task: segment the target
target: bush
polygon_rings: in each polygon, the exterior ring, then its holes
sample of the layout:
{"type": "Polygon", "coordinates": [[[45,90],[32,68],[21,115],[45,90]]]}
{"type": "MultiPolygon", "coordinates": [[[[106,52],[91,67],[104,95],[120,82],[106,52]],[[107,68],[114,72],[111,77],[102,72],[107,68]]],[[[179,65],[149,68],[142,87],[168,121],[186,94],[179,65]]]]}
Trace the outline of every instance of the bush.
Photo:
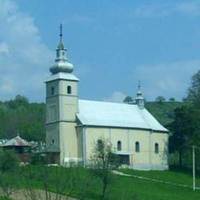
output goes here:
{"type": "Polygon", "coordinates": [[[1,198],[0,196],[0,200],[13,200],[9,197],[3,196],[1,198]]]}
{"type": "Polygon", "coordinates": [[[11,172],[17,170],[19,166],[19,160],[17,156],[14,152],[10,150],[8,150],[2,151],[4,150],[0,151],[0,169],[1,173],[7,172],[11,172]]]}
{"type": "Polygon", "coordinates": [[[47,164],[47,156],[48,155],[39,153],[35,153],[31,155],[31,162],[29,162],[33,165],[42,165],[47,164]]]}

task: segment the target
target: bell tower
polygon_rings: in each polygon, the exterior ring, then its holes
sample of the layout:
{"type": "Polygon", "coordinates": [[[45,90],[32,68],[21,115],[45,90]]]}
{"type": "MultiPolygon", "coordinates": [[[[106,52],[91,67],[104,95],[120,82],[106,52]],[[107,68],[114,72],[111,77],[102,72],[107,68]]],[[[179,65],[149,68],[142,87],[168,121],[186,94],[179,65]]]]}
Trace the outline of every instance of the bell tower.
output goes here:
{"type": "Polygon", "coordinates": [[[135,99],[136,103],[140,109],[144,109],[145,103],[143,95],[141,91],[141,87],[140,80],[138,84],[138,89],[136,98],[135,99]]]}
{"type": "Polygon", "coordinates": [[[49,78],[45,81],[46,83],[46,139],[47,151],[49,154],[51,163],[55,163],[64,164],[68,161],[77,159],[77,145],[76,122],[76,114],[78,111],[78,83],[79,79],[73,74],[73,64],[70,63],[67,57],[66,52],[63,41],[62,24],[60,26],[60,39],[56,51],[56,57],[54,65],[50,69],[51,74],[49,78]]]}

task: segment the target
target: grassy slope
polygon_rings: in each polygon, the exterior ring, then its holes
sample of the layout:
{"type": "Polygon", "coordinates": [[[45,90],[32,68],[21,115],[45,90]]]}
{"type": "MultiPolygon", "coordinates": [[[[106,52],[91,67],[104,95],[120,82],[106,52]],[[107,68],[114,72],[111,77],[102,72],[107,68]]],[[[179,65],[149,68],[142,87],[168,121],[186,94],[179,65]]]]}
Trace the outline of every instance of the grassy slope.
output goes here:
{"type": "Polygon", "coordinates": [[[173,121],[174,111],[174,109],[183,105],[183,103],[181,102],[165,102],[161,103],[155,102],[147,102],[145,107],[154,115],[159,122],[165,126],[166,126],[173,121]]]}
{"type": "MultiPolygon", "coordinates": [[[[193,192],[192,189],[185,188],[174,186],[143,180],[136,178],[113,175],[112,178],[112,183],[108,190],[108,200],[152,200],[193,200],[200,199],[200,191],[193,192]]],[[[72,169],[64,168],[60,178],[56,178],[55,173],[56,168],[51,168],[50,170],[48,183],[51,184],[51,191],[56,192],[56,188],[59,184],[63,185],[62,181],[67,180],[73,180],[72,189],[70,185],[65,187],[65,193],[75,197],[83,197],[86,193],[85,199],[100,199],[101,184],[100,180],[96,177],[91,175],[87,169],[79,168],[72,169]],[[71,191],[69,194],[69,189],[71,191]]],[[[147,177],[156,178],[167,181],[191,185],[192,181],[192,176],[181,172],[165,171],[139,171],[124,169],[123,171],[130,174],[134,174],[147,177]]],[[[42,188],[42,184],[40,184],[42,175],[40,174],[42,170],[38,169],[34,170],[34,175],[32,176],[31,181],[36,183],[37,187],[42,188]]],[[[200,180],[198,177],[198,186],[200,186],[200,180]]]]}

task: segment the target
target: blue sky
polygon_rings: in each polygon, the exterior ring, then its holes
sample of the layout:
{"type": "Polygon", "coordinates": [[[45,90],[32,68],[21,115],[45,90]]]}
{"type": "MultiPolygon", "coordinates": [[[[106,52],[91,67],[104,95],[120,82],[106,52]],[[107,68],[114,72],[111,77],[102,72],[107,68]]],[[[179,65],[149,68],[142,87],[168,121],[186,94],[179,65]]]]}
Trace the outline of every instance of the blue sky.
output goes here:
{"type": "Polygon", "coordinates": [[[190,82],[190,77],[200,69],[200,1],[190,0],[145,0],[94,0],[61,0],[57,1],[53,0],[0,0],[0,95],[0,99],[4,100],[12,98],[17,94],[21,94],[26,96],[32,101],[44,101],[45,97],[45,89],[44,80],[49,74],[49,67],[53,64],[55,56],[55,49],[58,42],[58,28],[60,23],[63,23],[65,45],[68,50],[68,56],[70,60],[74,65],[74,73],[80,78],[79,91],[79,96],[85,99],[89,99],[115,101],[120,101],[127,95],[135,96],[138,80],[142,81],[142,89],[146,98],[149,100],[155,99],[159,94],[167,98],[174,97],[180,100],[186,95],[190,82]]]}

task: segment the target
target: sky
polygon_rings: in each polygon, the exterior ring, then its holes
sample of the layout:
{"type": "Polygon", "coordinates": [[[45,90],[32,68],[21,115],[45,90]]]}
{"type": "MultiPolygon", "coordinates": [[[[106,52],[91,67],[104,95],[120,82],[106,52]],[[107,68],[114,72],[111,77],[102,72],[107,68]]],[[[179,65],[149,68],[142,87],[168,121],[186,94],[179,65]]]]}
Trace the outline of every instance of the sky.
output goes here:
{"type": "Polygon", "coordinates": [[[50,75],[49,68],[53,65],[55,57],[55,51],[59,38],[59,24],[63,23],[63,37],[69,60],[74,64],[74,74],[80,79],[79,86],[79,96],[83,99],[114,101],[118,102],[123,100],[125,96],[136,96],[138,81],[140,81],[144,95],[147,100],[153,100],[158,96],[163,96],[167,99],[174,96],[178,101],[187,95],[187,91],[191,81],[191,76],[200,69],[200,0],[194,0],[94,0],[27,0],[0,0],[0,100],[4,101],[13,98],[18,94],[26,96],[31,102],[45,102],[45,79],[50,75]]]}

